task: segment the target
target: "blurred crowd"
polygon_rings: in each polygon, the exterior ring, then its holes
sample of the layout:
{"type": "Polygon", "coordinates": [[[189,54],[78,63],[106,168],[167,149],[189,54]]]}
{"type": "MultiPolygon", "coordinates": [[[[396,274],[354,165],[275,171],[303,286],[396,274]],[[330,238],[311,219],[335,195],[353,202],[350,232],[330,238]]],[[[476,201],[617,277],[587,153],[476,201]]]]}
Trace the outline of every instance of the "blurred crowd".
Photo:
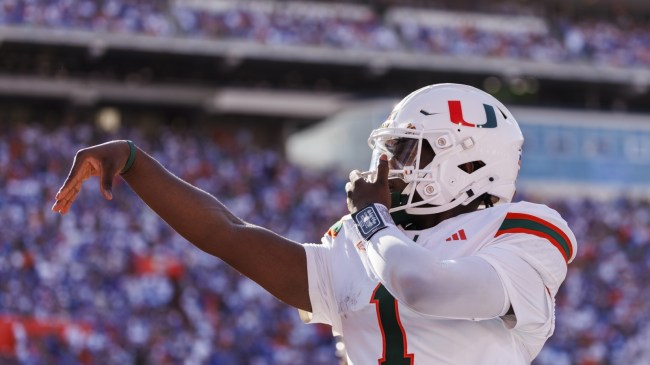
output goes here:
{"type": "Polygon", "coordinates": [[[624,199],[612,202],[599,202],[575,199],[551,204],[568,221],[578,240],[579,246],[577,259],[569,266],[567,279],[561,288],[557,299],[556,324],[555,334],[541,352],[536,364],[550,365],[637,364],[650,364],[650,288],[650,202],[624,199]]]}
{"type": "Polygon", "coordinates": [[[565,17],[535,15],[541,11],[523,6],[492,6],[492,11],[501,11],[500,15],[489,13],[474,13],[470,10],[464,14],[481,18],[479,22],[435,22],[418,20],[427,17],[445,16],[436,7],[449,7],[446,1],[435,2],[423,9],[410,9],[394,4],[380,10],[364,4],[327,2],[321,3],[298,1],[227,1],[85,0],[0,0],[0,25],[17,25],[63,29],[74,29],[101,32],[142,34],[151,36],[238,40],[273,45],[293,45],[327,47],[346,50],[367,50],[448,55],[458,57],[490,57],[548,62],[568,62],[620,67],[650,67],[650,25],[642,21],[633,21],[631,17],[571,20],[565,17]],[[504,31],[494,23],[522,23],[518,30],[504,31]],[[531,20],[544,24],[543,30],[530,31],[525,24],[531,20]],[[395,13],[404,15],[396,18],[395,13]]]}
{"type": "MultiPolygon", "coordinates": [[[[137,198],[120,179],[114,189],[115,201],[107,202],[99,194],[94,181],[86,186],[69,214],[62,217],[49,211],[55,193],[65,177],[77,149],[115,137],[96,132],[91,124],[58,127],[50,130],[38,125],[2,126],[0,137],[0,241],[0,363],[38,365],[123,364],[336,364],[331,330],[326,326],[302,325],[297,312],[274,298],[217,259],[198,250],[176,234],[137,198]],[[2,322],[8,323],[3,335],[2,322]]],[[[286,163],[276,151],[256,148],[250,144],[250,135],[213,131],[185,133],[183,129],[161,127],[154,138],[148,138],[137,128],[119,135],[131,138],[177,175],[216,195],[239,216],[249,222],[262,225],[300,242],[316,242],[345,211],[344,182],[335,174],[310,175],[286,163]]],[[[214,244],[219,244],[217,231],[214,244]]]]}
{"type": "MultiPolygon", "coordinates": [[[[96,131],[89,123],[47,128],[41,124],[23,125],[0,124],[0,266],[0,363],[12,365],[163,364],[206,365],[237,364],[266,365],[337,364],[331,331],[327,326],[301,324],[297,313],[218,260],[191,246],[144,206],[120,179],[116,180],[113,202],[104,201],[94,180],[87,184],[69,214],[63,217],[49,211],[55,193],[66,175],[76,150],[117,136],[96,131]]],[[[557,299],[557,331],[542,351],[535,365],[650,364],[650,289],[650,203],[622,200],[608,203],[577,199],[549,203],[564,215],[578,238],[580,249],[557,299]]],[[[118,137],[133,139],[177,175],[219,197],[234,213],[252,223],[259,224],[300,242],[317,242],[330,225],[346,212],[343,174],[330,171],[308,173],[288,164],[277,151],[255,147],[250,135],[217,130],[160,126],[152,136],[136,126],[121,131],[118,137]]]]}

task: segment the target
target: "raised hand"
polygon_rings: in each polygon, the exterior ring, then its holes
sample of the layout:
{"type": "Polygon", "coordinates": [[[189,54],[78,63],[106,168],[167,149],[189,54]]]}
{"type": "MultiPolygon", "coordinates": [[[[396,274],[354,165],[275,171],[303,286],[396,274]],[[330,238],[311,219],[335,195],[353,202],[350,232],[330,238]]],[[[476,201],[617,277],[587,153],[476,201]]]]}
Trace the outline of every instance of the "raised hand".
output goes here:
{"type": "Polygon", "coordinates": [[[355,170],[350,173],[350,181],[346,184],[347,202],[347,206],[350,213],[354,213],[370,204],[379,203],[384,205],[390,208],[390,194],[388,180],[389,169],[387,155],[382,155],[380,159],[376,176],[375,181],[369,181],[363,178],[358,170],[355,170]]]}
{"type": "Polygon", "coordinates": [[[100,190],[107,200],[112,200],[112,184],[114,176],[118,174],[129,158],[129,146],[127,141],[121,140],[109,142],[83,149],[78,151],[74,158],[72,167],[65,181],[55,196],[55,202],[52,208],[53,211],[63,214],[67,213],[85,181],[92,176],[100,176],[100,190]]]}

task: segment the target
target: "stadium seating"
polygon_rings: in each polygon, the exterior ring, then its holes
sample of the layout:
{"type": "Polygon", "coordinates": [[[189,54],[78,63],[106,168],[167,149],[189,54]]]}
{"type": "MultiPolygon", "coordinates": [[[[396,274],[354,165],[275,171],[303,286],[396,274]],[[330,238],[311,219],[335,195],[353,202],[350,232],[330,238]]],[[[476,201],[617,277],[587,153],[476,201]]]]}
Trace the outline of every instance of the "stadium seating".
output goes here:
{"type": "Polygon", "coordinates": [[[370,6],[352,3],[336,3],[252,1],[143,1],[113,0],[101,4],[93,1],[72,0],[38,1],[14,0],[0,5],[0,25],[57,29],[69,29],[108,33],[142,34],[157,37],[194,38],[218,40],[239,40],[268,45],[288,45],[311,46],[352,50],[369,50],[447,55],[529,60],[539,62],[590,64],[601,66],[647,68],[650,64],[650,25],[627,17],[620,18],[572,20],[565,17],[536,15],[532,7],[500,7],[507,9],[507,13],[498,15],[474,12],[467,10],[452,13],[436,8],[436,4],[424,8],[408,8],[393,4],[383,13],[370,6]]]}

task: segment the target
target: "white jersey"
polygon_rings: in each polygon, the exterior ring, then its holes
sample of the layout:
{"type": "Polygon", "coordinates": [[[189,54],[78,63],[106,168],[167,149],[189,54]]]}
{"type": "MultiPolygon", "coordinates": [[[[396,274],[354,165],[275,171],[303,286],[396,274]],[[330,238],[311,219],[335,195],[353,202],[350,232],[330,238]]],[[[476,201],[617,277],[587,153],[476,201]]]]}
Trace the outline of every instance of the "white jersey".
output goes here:
{"type": "Polygon", "coordinates": [[[432,228],[420,231],[404,231],[406,235],[444,260],[468,256],[478,256],[486,260],[499,274],[509,302],[516,314],[480,320],[434,318],[418,313],[393,298],[370,268],[361,238],[350,215],[345,216],[326,233],[321,244],[306,244],[310,301],[312,306],[311,323],[323,323],[331,325],[334,332],[343,336],[350,364],[359,365],[375,364],[386,365],[473,364],[488,365],[529,364],[554,331],[554,298],[566,275],[567,265],[575,256],[577,247],[575,237],[559,214],[546,206],[524,202],[500,205],[451,218],[432,228]],[[540,287],[548,295],[539,296],[540,287]]]}

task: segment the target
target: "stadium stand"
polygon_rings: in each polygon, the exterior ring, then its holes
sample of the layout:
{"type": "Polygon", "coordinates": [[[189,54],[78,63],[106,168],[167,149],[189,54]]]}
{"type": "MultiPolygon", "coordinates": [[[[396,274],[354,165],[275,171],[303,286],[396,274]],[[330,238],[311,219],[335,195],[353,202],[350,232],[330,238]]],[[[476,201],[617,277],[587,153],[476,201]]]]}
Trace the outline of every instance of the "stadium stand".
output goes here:
{"type": "MultiPolygon", "coordinates": [[[[116,137],[134,139],[178,175],[216,195],[241,217],[304,242],[316,241],[345,210],[343,187],[347,172],[303,170],[285,159],[282,142],[294,131],[301,130],[362,99],[396,97],[425,84],[450,81],[480,86],[512,105],[549,108],[646,113],[650,112],[650,30],[647,19],[650,9],[643,1],[626,0],[575,8],[577,2],[549,0],[543,3],[478,1],[365,0],[311,2],[107,0],[0,0],[0,221],[0,363],[9,365],[82,364],[337,364],[335,345],[328,327],[302,325],[296,313],[217,260],[191,247],[137,200],[123,183],[117,187],[114,202],[106,202],[90,188],[65,220],[48,211],[76,149],[116,137]]],[[[544,201],[560,211],[575,231],[581,246],[557,301],[557,330],[534,365],[650,363],[650,300],[647,287],[650,255],[650,202],[622,197],[608,200],[578,197],[560,200],[523,190],[518,198],[544,201]]],[[[617,133],[615,141],[637,141],[629,148],[613,148],[612,155],[647,154],[647,134],[617,133]]],[[[534,126],[533,149],[551,139],[561,144],[566,140],[534,126]]],[[[582,141],[582,129],[566,125],[569,137],[582,141]]],[[[607,128],[583,139],[599,141],[611,131],[607,128]]],[[[537,161],[535,167],[549,167],[549,161],[537,161]]]]}
{"type": "MultiPolygon", "coordinates": [[[[86,105],[107,101],[172,104],[213,112],[232,111],[215,99],[240,87],[265,92],[265,99],[278,90],[327,92],[330,98],[346,100],[380,94],[396,97],[421,85],[445,81],[451,77],[466,84],[481,85],[496,77],[503,86],[498,94],[502,100],[541,105],[612,110],[647,111],[650,104],[649,29],[644,18],[650,11],[631,0],[627,13],[622,3],[612,15],[598,13],[595,6],[569,11],[570,3],[549,5],[546,9],[540,4],[441,1],[432,3],[380,1],[376,4],[367,2],[218,1],[185,0],[167,1],[45,1],[5,0],[0,7],[0,32],[3,42],[0,51],[0,93],[11,95],[18,93],[38,98],[59,98],[86,105]],[[519,87],[523,78],[540,85],[528,91],[519,87]]],[[[310,117],[317,119],[327,116],[329,112],[310,117]]]]}
{"type": "Polygon", "coordinates": [[[511,7],[502,14],[487,14],[468,11],[459,12],[390,6],[383,15],[368,5],[339,3],[248,1],[117,1],[99,2],[89,1],[35,1],[13,0],[4,2],[0,10],[0,24],[41,28],[83,30],[102,33],[131,33],[159,37],[179,37],[213,39],[235,39],[270,45],[303,45],[357,50],[361,49],[438,54],[461,56],[511,58],[547,62],[580,62],[617,67],[649,66],[650,30],[646,22],[633,19],[603,19],[573,20],[566,18],[545,18],[539,15],[519,14],[534,12],[524,7],[511,7]]]}

